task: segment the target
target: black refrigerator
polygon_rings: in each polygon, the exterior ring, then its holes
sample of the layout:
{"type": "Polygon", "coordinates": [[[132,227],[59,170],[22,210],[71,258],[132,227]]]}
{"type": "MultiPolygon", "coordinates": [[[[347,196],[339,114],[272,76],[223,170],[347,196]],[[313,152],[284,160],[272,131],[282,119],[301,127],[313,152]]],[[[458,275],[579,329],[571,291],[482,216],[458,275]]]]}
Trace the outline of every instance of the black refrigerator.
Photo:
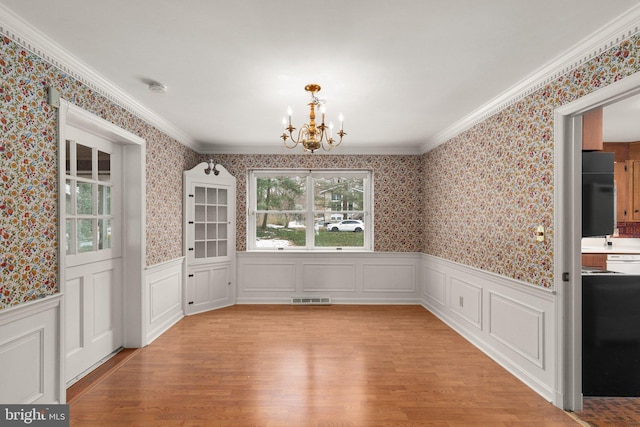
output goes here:
{"type": "Polygon", "coordinates": [[[615,227],[615,198],[614,175],[614,153],[606,152],[582,152],[582,237],[612,235],[615,227]]]}

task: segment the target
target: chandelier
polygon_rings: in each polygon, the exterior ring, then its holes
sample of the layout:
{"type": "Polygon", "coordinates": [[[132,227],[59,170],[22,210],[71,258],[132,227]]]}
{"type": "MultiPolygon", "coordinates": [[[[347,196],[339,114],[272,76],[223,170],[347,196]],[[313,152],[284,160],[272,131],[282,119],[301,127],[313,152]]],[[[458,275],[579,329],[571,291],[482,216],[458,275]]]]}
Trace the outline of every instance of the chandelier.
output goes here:
{"type": "Polygon", "coordinates": [[[297,137],[294,137],[294,128],[291,123],[292,111],[290,107],[287,109],[288,119],[283,117],[283,133],[281,136],[286,147],[291,149],[295,148],[298,144],[302,144],[304,150],[312,153],[322,147],[326,152],[341,144],[343,136],[347,134],[343,130],[343,117],[341,113],[339,117],[340,125],[340,130],[336,133],[339,138],[337,142],[333,138],[333,124],[330,122],[328,126],[325,125],[325,111],[324,100],[317,98],[316,93],[322,89],[318,84],[309,84],[304,87],[306,91],[311,93],[311,102],[308,104],[310,108],[309,119],[309,123],[304,123],[297,133],[297,137]],[[315,118],[315,110],[317,107],[322,116],[320,125],[316,125],[315,118]],[[290,137],[291,141],[287,142],[290,137]]]}

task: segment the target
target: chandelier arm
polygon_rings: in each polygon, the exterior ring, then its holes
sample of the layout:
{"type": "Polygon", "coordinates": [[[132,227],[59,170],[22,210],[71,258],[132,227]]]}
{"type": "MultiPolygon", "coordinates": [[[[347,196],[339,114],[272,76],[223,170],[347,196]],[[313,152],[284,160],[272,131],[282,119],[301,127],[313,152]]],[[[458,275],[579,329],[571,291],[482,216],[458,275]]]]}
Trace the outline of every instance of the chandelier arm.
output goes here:
{"type": "Polygon", "coordinates": [[[287,143],[287,139],[289,139],[289,137],[285,134],[287,133],[283,133],[281,137],[283,140],[285,147],[290,149],[295,148],[298,144],[299,143],[292,138],[292,137],[290,138],[292,143],[291,145],[287,143]]]}
{"type": "Polygon", "coordinates": [[[342,130],[341,129],[338,133],[338,134],[340,137],[338,143],[333,145],[335,147],[339,146],[341,143],[344,135],[347,133],[342,130]]]}
{"type": "Polygon", "coordinates": [[[289,131],[290,135],[288,136],[284,132],[280,139],[283,139],[285,147],[290,148],[295,148],[299,144],[305,145],[306,140],[310,138],[309,128],[308,124],[304,124],[297,132],[297,139],[292,132],[296,129],[291,126],[285,130],[289,131]],[[292,145],[287,143],[287,139],[291,139],[292,145]]]}
{"type": "Polygon", "coordinates": [[[325,143],[322,144],[322,148],[326,151],[329,151],[334,148],[339,146],[341,144],[343,136],[347,133],[341,130],[338,133],[339,137],[340,137],[337,143],[334,143],[334,139],[332,138],[327,137],[327,141],[326,142],[329,148],[325,148],[325,143]]]}

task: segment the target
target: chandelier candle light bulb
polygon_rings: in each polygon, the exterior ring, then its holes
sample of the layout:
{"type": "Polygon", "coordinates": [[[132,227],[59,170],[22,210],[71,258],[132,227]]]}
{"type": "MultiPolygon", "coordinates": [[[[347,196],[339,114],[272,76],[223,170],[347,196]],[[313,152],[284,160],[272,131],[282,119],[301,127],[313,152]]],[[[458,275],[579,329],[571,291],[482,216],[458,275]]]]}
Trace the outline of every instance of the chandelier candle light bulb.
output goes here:
{"type": "Polygon", "coordinates": [[[288,127],[286,118],[283,118],[283,133],[281,136],[286,147],[291,149],[296,147],[298,144],[302,144],[304,151],[309,151],[312,153],[321,148],[328,151],[336,147],[341,144],[343,136],[347,134],[343,131],[343,116],[341,112],[339,116],[340,124],[339,139],[336,143],[332,135],[333,125],[330,121],[328,128],[325,124],[325,116],[326,108],[323,101],[316,97],[316,92],[320,91],[321,87],[316,84],[309,84],[305,86],[305,90],[311,93],[311,100],[308,105],[310,109],[309,116],[309,123],[303,124],[297,133],[297,137],[294,136],[294,128],[291,123],[292,110],[289,106],[287,110],[288,120],[288,127]],[[316,126],[316,107],[321,114],[321,123],[316,126]],[[291,138],[291,144],[286,141],[291,138]]]}

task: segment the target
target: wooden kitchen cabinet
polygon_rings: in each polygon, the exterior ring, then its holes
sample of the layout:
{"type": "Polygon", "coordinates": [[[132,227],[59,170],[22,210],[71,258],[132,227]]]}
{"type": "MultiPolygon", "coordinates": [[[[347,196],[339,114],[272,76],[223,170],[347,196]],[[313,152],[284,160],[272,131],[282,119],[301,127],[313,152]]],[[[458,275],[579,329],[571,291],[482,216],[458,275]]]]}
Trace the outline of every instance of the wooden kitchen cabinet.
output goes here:
{"type": "Polygon", "coordinates": [[[616,188],[616,222],[640,222],[640,142],[622,143],[610,143],[608,142],[603,144],[603,151],[609,152],[613,152],[615,161],[614,170],[614,176],[616,188]]]}
{"type": "Polygon", "coordinates": [[[616,220],[619,222],[640,222],[640,160],[629,160],[623,163],[616,163],[614,167],[614,172],[616,187],[616,220]]]}
{"type": "Polygon", "coordinates": [[[582,151],[599,151],[603,150],[603,115],[602,108],[598,108],[585,113],[582,117],[582,151]]]}
{"type": "Polygon", "coordinates": [[[582,267],[595,267],[602,270],[607,270],[607,254],[603,253],[592,253],[588,254],[582,253],[582,267]]]}
{"type": "Polygon", "coordinates": [[[640,220],[640,160],[633,160],[628,162],[631,166],[629,176],[631,182],[628,188],[629,194],[628,192],[630,215],[630,221],[636,222],[640,220]]]}
{"type": "Polygon", "coordinates": [[[616,189],[616,222],[631,222],[629,192],[630,179],[629,181],[628,161],[623,161],[614,163],[614,178],[616,189]]]}
{"type": "Polygon", "coordinates": [[[619,162],[623,163],[628,160],[631,159],[630,154],[630,143],[626,142],[604,142],[603,145],[603,152],[614,152],[614,160],[617,164],[619,162]]]}

